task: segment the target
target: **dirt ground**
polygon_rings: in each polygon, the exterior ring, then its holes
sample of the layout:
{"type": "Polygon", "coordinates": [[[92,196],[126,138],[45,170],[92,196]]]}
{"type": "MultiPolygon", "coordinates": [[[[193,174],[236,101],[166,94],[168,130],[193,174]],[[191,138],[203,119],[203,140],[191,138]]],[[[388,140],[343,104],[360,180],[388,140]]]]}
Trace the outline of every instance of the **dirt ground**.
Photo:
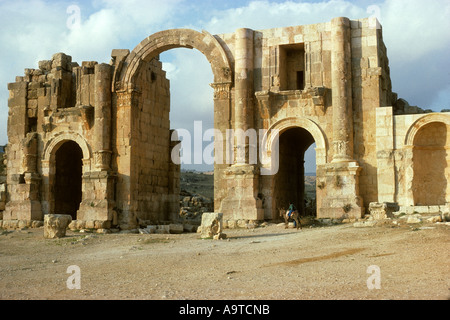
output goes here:
{"type": "Polygon", "coordinates": [[[99,234],[68,231],[65,238],[51,240],[43,238],[43,228],[11,231],[2,231],[0,237],[0,300],[46,299],[85,300],[109,299],[194,300],[338,300],[343,299],[444,300],[450,298],[449,259],[450,226],[444,224],[385,226],[357,228],[350,224],[317,227],[307,226],[301,230],[287,229],[275,224],[253,229],[225,229],[228,240],[202,240],[197,233],[169,234],[99,234]],[[68,289],[67,282],[72,273],[67,273],[69,266],[79,266],[80,289],[68,289]],[[375,277],[380,280],[378,289],[372,287],[377,283],[375,277]]]}

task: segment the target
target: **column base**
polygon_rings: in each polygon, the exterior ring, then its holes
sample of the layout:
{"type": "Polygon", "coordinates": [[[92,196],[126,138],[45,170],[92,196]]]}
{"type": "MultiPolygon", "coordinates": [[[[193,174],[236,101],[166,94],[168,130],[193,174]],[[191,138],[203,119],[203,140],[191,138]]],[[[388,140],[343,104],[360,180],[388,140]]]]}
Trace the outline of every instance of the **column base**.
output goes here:
{"type": "Polygon", "coordinates": [[[32,221],[36,220],[39,221],[43,220],[42,210],[40,201],[28,200],[23,200],[21,201],[11,201],[6,204],[5,209],[3,213],[3,220],[7,221],[11,220],[32,221]]]}
{"type": "Polygon", "coordinates": [[[317,218],[355,218],[357,219],[363,217],[365,209],[363,205],[363,201],[359,194],[359,173],[361,169],[357,163],[353,162],[343,162],[327,164],[317,168],[317,175],[321,202],[318,206],[317,218]]]}
{"type": "Polygon", "coordinates": [[[225,220],[264,220],[264,210],[262,206],[262,199],[257,198],[259,175],[258,170],[254,165],[242,164],[238,164],[230,167],[225,171],[226,183],[228,194],[222,201],[221,203],[219,212],[222,212],[225,220]]]}
{"type": "Polygon", "coordinates": [[[114,195],[115,175],[105,171],[99,172],[91,172],[83,175],[83,180],[84,190],[90,190],[83,192],[82,201],[78,210],[76,220],[87,221],[107,221],[112,222],[114,217],[114,210],[115,202],[113,197],[114,195]]]}

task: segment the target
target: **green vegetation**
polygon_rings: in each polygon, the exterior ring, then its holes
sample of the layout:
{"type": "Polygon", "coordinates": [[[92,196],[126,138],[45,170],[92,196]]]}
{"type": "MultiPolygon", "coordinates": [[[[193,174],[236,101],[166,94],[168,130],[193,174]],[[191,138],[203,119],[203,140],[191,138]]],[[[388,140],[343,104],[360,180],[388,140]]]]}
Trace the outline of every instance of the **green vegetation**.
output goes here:
{"type": "Polygon", "coordinates": [[[170,241],[162,239],[157,239],[151,238],[153,239],[146,239],[140,242],[143,244],[150,244],[163,243],[167,243],[170,241]]]}

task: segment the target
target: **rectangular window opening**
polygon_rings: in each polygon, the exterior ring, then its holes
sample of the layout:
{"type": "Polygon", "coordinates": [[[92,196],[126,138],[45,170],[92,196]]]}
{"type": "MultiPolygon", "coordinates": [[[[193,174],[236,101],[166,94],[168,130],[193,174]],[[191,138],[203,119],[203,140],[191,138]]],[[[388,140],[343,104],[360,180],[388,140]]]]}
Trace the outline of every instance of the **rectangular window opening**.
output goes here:
{"type": "Polygon", "coordinates": [[[299,43],[295,44],[283,45],[279,47],[279,63],[280,86],[280,90],[303,90],[305,86],[305,48],[303,43],[299,43]]]}

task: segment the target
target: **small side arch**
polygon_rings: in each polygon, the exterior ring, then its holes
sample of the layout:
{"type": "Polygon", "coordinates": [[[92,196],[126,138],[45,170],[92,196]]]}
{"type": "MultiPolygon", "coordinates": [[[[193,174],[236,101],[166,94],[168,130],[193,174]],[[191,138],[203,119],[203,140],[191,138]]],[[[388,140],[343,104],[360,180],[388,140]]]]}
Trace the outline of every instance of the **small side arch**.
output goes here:
{"type": "Polygon", "coordinates": [[[450,114],[435,113],[431,113],[423,116],[418,119],[414,122],[411,125],[407,131],[404,142],[405,147],[413,147],[416,135],[422,127],[430,123],[435,122],[440,122],[450,126],[450,114]]]}
{"type": "Polygon", "coordinates": [[[308,131],[312,136],[316,144],[316,165],[322,165],[327,163],[327,145],[324,133],[322,131],[318,125],[313,121],[307,118],[294,117],[290,117],[278,121],[271,126],[265,135],[264,141],[266,142],[266,147],[267,153],[269,156],[272,152],[276,137],[280,135],[285,131],[292,128],[299,127],[304,129],[308,131]]]}
{"type": "Polygon", "coordinates": [[[43,157],[43,161],[50,161],[55,154],[58,149],[64,142],[69,141],[73,141],[77,143],[81,149],[83,153],[83,160],[88,160],[92,158],[92,153],[90,148],[85,139],[77,133],[71,132],[65,132],[63,133],[57,133],[45,144],[44,148],[43,157]]]}
{"type": "Polygon", "coordinates": [[[408,205],[426,206],[431,205],[444,205],[450,198],[448,190],[448,183],[450,158],[448,153],[450,138],[450,114],[438,113],[424,115],[411,124],[405,136],[404,145],[405,151],[405,164],[407,168],[405,173],[406,201],[408,205]]]}

